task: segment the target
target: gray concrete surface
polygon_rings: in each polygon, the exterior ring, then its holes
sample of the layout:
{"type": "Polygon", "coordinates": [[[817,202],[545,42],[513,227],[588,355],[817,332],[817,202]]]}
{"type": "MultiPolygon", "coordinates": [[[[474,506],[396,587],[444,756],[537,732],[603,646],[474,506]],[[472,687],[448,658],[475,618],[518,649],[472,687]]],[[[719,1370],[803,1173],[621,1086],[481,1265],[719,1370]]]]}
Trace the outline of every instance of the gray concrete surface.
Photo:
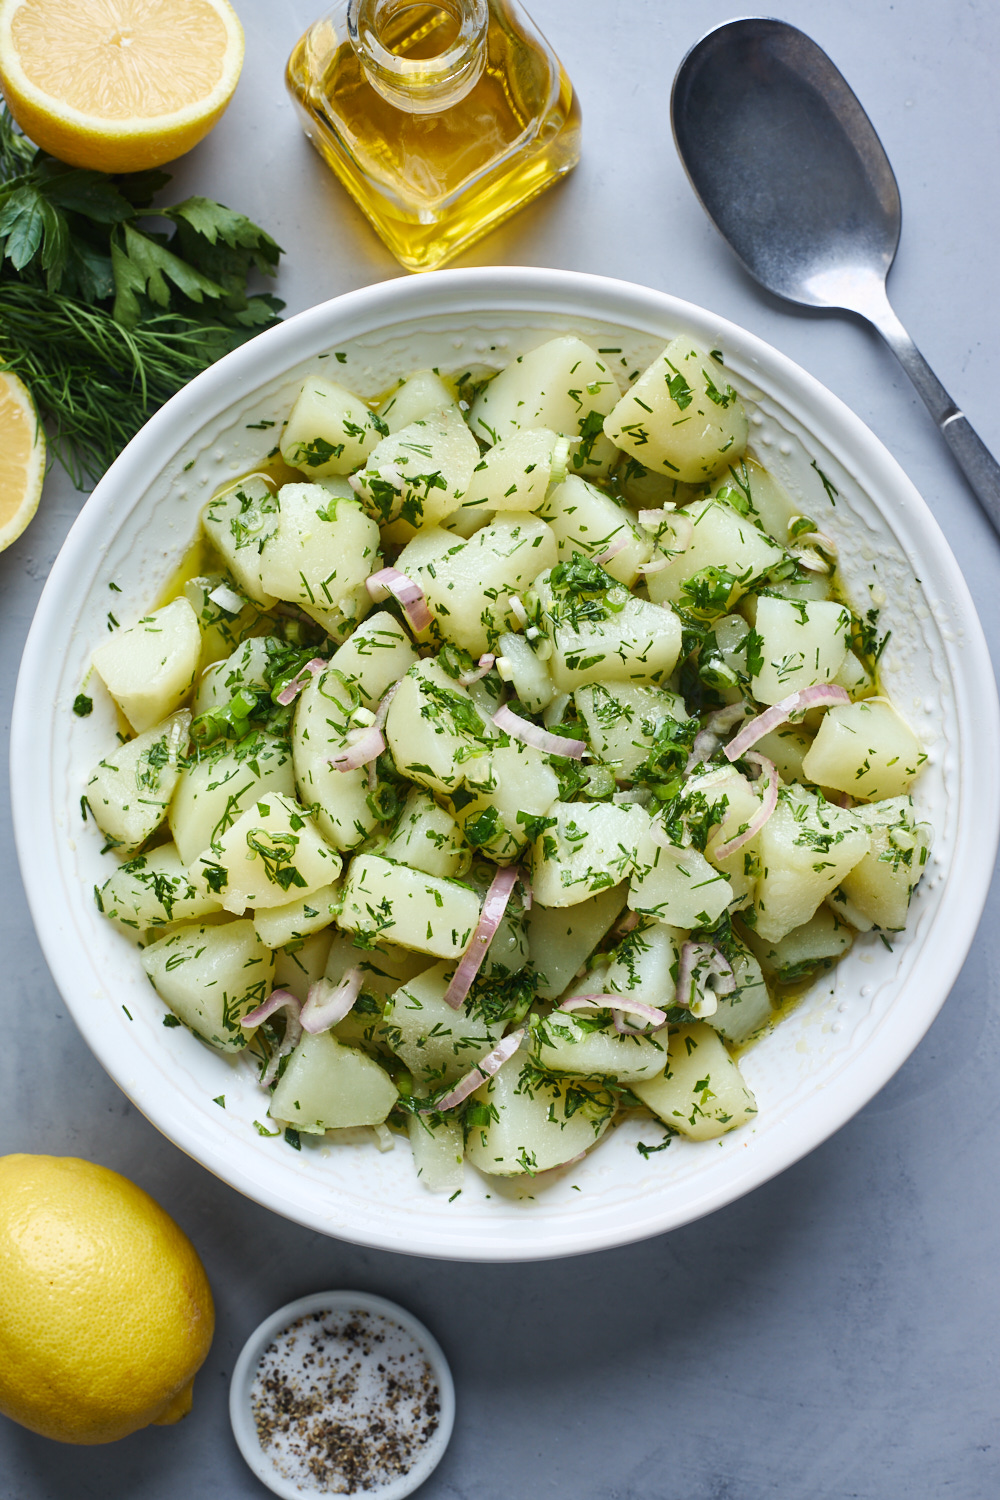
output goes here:
{"type": "MultiPolygon", "coordinates": [[[[711,1218],[645,1244],[569,1262],[507,1267],[454,1265],[358,1250],[311,1234],[238,1197],[160,1137],[107,1078],[79,1038],[41,958],[22,895],[5,801],[0,804],[0,1150],[79,1154],[122,1170],[154,1194],[195,1239],[215,1288],[220,1326],[188,1420],[173,1429],[151,1429],[110,1447],[73,1451],[0,1420],[0,1495],[5,1500],[242,1500],[265,1495],[238,1455],[226,1420],[227,1379],[244,1336],[276,1305],[322,1286],[362,1286],[406,1303],[436,1331],[454,1365],[460,1407],[452,1449],[421,1495],[431,1500],[508,1500],[527,1495],[593,1500],[927,1500],[992,1500],[1000,1491],[996,1366],[1000,1313],[998,903],[995,891],[964,971],[933,1029],[898,1075],[854,1121],[785,1175],[711,1218]]],[[[733,13],[726,0],[533,0],[532,13],[559,50],[583,98],[586,156],[572,178],[460,261],[565,266],[649,283],[715,309],[774,343],[844,398],[891,449],[939,515],[969,581],[991,643],[1000,643],[1000,548],[905,379],[872,333],[848,319],[797,312],[758,293],[718,241],[689,190],[670,141],[669,83],[684,51],[705,29],[733,13]]],[[[1000,9],[987,0],[788,0],[781,13],[826,46],[867,108],[895,165],[904,204],[904,239],[890,287],[900,316],[992,449],[1000,451],[1000,308],[997,301],[1000,9]]],[[[249,46],[238,97],[213,135],[178,167],[176,188],[213,195],[267,224],[288,252],[279,287],[291,310],[400,272],[301,137],[282,85],[282,61],[314,13],[311,0],[237,0],[249,46]]],[[[19,654],[44,577],[83,498],[54,469],[32,528],[0,558],[0,753],[4,758],[19,654]]]]}

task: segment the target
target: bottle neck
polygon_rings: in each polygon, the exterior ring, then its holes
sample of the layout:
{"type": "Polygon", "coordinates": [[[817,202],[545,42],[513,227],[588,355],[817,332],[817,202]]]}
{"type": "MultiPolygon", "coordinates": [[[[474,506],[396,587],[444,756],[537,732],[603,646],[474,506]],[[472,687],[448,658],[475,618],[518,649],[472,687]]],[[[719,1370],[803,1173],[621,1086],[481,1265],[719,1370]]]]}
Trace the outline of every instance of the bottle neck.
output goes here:
{"type": "Polygon", "coordinates": [[[405,112],[416,114],[436,114],[458,103],[472,90],[482,73],[486,59],[486,40],[489,21],[488,0],[350,0],[347,16],[348,34],[370,84],[388,103],[405,112]]]}

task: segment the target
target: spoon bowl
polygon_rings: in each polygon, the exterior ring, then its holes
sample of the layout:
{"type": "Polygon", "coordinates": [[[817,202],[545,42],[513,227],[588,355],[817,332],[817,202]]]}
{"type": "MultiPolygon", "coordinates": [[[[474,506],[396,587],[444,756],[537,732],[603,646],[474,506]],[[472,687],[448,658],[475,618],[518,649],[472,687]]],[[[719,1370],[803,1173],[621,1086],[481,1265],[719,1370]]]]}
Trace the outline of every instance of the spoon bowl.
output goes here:
{"type": "Polygon", "coordinates": [[[673,133],[681,161],[707,214],[748,271],[768,291],[803,305],[849,310],[871,321],[892,348],[933,416],[994,527],[1000,532],[1000,468],[919,352],[889,304],[885,283],[900,239],[901,209],[898,187],[884,148],[858,99],[826,53],[805,33],[778,19],[750,18],[729,22],[708,33],[686,54],[675,77],[671,102],[673,133]]]}

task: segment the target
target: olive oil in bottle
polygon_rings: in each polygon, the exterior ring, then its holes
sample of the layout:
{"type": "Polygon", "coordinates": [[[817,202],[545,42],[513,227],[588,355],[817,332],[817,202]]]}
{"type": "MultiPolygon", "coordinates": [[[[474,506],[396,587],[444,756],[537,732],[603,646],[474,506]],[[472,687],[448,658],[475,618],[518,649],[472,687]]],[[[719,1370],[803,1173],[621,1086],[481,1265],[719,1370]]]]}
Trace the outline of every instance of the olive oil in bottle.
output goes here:
{"type": "Polygon", "coordinates": [[[287,81],[308,136],[402,265],[415,271],[434,268],[454,257],[574,167],[579,158],[580,114],[572,86],[552,49],[513,0],[342,0],[298,42],[288,62],[287,81]]]}

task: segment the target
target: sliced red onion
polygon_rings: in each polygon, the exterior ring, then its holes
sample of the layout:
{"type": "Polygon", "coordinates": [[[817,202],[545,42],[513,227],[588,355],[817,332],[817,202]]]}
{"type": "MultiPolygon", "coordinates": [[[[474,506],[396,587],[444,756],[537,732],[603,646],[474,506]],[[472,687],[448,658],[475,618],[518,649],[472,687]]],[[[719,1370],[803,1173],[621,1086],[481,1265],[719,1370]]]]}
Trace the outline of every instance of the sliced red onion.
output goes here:
{"type": "Polygon", "coordinates": [[[266,1001],[242,1019],[241,1025],[255,1027],[282,1008],[287,1006],[288,1012],[284,1036],[280,1045],[272,1053],[260,1081],[262,1087],[268,1088],[276,1076],[282,1057],[294,1050],[301,1038],[303,1029],[298,998],[290,991],[283,989],[274,989],[266,1001]]]}
{"type": "Polygon", "coordinates": [[[640,916],[638,912],[634,911],[628,911],[624,917],[619,921],[615,930],[618,935],[625,935],[634,930],[640,921],[640,916]]]}
{"type": "Polygon", "coordinates": [[[386,690],[376,709],[373,727],[380,730],[384,727],[391,702],[402,682],[401,677],[386,690]]]}
{"type": "Polygon", "coordinates": [[[648,1035],[650,1025],[653,1031],[660,1030],[668,1022],[664,1012],[655,1007],[633,1002],[628,1007],[612,1007],[612,1018],[616,1032],[620,1035],[648,1035]],[[625,1019],[626,1015],[642,1016],[647,1024],[641,1028],[628,1025],[625,1019]]]}
{"type": "Polygon", "coordinates": [[[357,769],[375,761],[385,750],[385,741],[381,730],[374,724],[365,729],[352,731],[348,738],[352,741],[345,749],[329,759],[329,764],[342,773],[357,769]]]}
{"type": "Polygon", "coordinates": [[[512,737],[547,754],[581,760],[587,748],[586,741],[567,738],[552,734],[513,712],[505,705],[494,714],[492,723],[512,737]]]}
{"type": "Polygon", "coordinates": [[[516,595],[509,595],[509,609],[523,629],[527,625],[528,617],[526,608],[520,598],[516,595]]]}
{"type": "Polygon", "coordinates": [[[757,752],[749,751],[745,755],[746,760],[758,766],[762,777],[767,777],[767,783],[762,795],[760,807],[743,830],[716,848],[711,858],[716,861],[727,858],[756,836],[776,809],[778,797],[778,773],[773,762],[757,752]]]}
{"type": "Polygon", "coordinates": [[[381,602],[390,592],[401,605],[413,629],[419,632],[431,624],[433,618],[421,586],[395,567],[386,567],[368,577],[366,581],[367,590],[374,601],[381,602]]]}
{"type": "Polygon", "coordinates": [[[491,653],[484,653],[479,660],[478,669],[460,674],[458,678],[459,683],[464,686],[469,686],[485,677],[492,670],[496,660],[495,655],[491,653]]]}
{"type": "Polygon", "coordinates": [[[348,970],[337,985],[328,979],[322,978],[311,985],[300,1017],[303,1030],[314,1035],[327,1031],[349,1013],[358,997],[363,983],[363,970],[356,966],[348,970]]]}
{"type": "Polygon", "coordinates": [[[674,1005],[690,1009],[692,1014],[700,1018],[712,1015],[717,1008],[717,996],[731,993],[736,986],[732,968],[725,956],[711,944],[686,941],[681,947],[674,1005]],[[705,983],[700,987],[697,982],[699,969],[704,971],[705,983]],[[717,981],[710,987],[709,979],[717,981]]]}
{"type": "Polygon", "coordinates": [[[670,566],[670,560],[662,557],[638,565],[637,571],[644,576],[648,576],[663,571],[670,566]]]}
{"type": "Polygon", "coordinates": [[[732,762],[740,757],[760,739],[789,720],[794,715],[816,707],[849,704],[851,700],[846,690],[836,684],[818,684],[797,691],[750,720],[725,748],[725,755],[732,762]]]}
{"type": "Polygon", "coordinates": [[[422,1106],[419,1113],[443,1112],[456,1107],[499,1070],[501,1066],[516,1053],[525,1034],[523,1027],[507,1036],[468,1073],[464,1076],[444,1098],[435,1103],[422,1106]]]}
{"type": "Polygon", "coordinates": [[[246,601],[237,593],[225,585],[219,585],[208,595],[208,599],[230,614],[238,615],[242,610],[246,601]]]}
{"type": "Polygon", "coordinates": [[[516,865],[498,869],[487,892],[478,924],[443,997],[446,1003],[456,1009],[462,1005],[483,962],[490,943],[500,924],[518,878],[518,871],[516,865]]]}
{"type": "Polygon", "coordinates": [[[694,524],[691,517],[681,512],[660,510],[641,510],[638,514],[639,522],[647,529],[659,532],[668,520],[673,534],[673,544],[665,546],[657,537],[655,545],[669,559],[685,552],[690,546],[694,533],[694,524]]]}
{"type": "Polygon", "coordinates": [[[611,560],[629,544],[630,539],[624,531],[617,539],[613,540],[607,548],[594,558],[595,563],[602,566],[611,560]]]}
{"type": "Polygon", "coordinates": [[[277,696],[276,701],[280,706],[287,706],[293,702],[305,686],[317,675],[326,669],[329,664],[327,660],[317,657],[306,663],[297,675],[289,681],[277,696]]]}

